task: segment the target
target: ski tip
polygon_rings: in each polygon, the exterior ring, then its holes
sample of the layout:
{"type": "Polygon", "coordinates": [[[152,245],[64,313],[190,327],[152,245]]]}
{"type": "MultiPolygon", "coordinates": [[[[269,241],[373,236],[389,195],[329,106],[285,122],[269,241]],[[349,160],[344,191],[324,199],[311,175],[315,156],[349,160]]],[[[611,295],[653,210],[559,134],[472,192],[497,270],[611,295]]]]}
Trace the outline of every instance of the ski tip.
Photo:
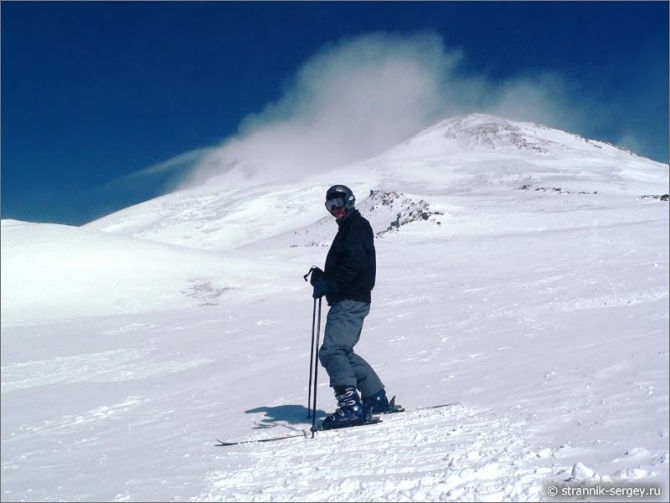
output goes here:
{"type": "Polygon", "coordinates": [[[394,395],[389,402],[388,409],[385,413],[391,413],[404,412],[405,408],[401,405],[400,404],[396,404],[396,396],[394,395]]]}
{"type": "Polygon", "coordinates": [[[405,410],[404,406],[401,405],[396,403],[396,397],[395,394],[389,402],[388,410],[387,413],[404,412],[405,410]]]}

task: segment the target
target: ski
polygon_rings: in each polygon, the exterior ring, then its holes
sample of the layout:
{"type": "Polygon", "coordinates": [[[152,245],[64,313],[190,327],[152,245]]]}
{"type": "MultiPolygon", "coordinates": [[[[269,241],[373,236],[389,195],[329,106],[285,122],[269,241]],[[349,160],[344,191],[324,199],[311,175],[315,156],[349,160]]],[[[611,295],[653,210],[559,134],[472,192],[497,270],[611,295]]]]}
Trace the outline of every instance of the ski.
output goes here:
{"type": "MultiPolygon", "coordinates": [[[[255,421],[253,429],[269,429],[281,426],[296,431],[302,431],[285,424],[275,422],[269,423],[261,421],[255,421]]],[[[380,414],[384,415],[404,412],[408,411],[405,407],[399,404],[394,403],[395,396],[389,404],[389,410],[380,414]]],[[[460,405],[460,402],[452,402],[436,405],[419,407],[413,410],[419,411],[422,410],[429,410],[460,405]]]]}
{"type": "MultiPolygon", "coordinates": [[[[311,427],[310,430],[303,430],[299,433],[287,435],[266,438],[237,441],[223,441],[218,438],[216,446],[230,446],[246,444],[260,443],[278,441],[302,437],[307,438],[311,432],[311,427]]],[[[374,416],[362,424],[355,426],[325,430],[319,426],[314,429],[314,432],[324,433],[325,432],[345,430],[353,428],[381,423],[382,421],[378,416],[374,416]]],[[[262,429],[266,429],[274,427],[274,425],[272,425],[267,428],[260,428],[262,429]]]]}
{"type": "Polygon", "coordinates": [[[303,429],[289,425],[289,424],[275,422],[271,423],[255,421],[252,429],[256,429],[267,430],[279,426],[295,432],[300,432],[304,431],[303,429]]]}
{"type": "Polygon", "coordinates": [[[314,432],[323,432],[343,430],[376,424],[383,422],[380,417],[375,415],[366,420],[363,424],[345,427],[329,429],[325,430],[319,425],[315,427],[314,432]]]}
{"type": "Polygon", "coordinates": [[[437,405],[420,407],[415,410],[428,410],[442,408],[460,405],[460,402],[453,402],[449,403],[441,404],[437,405]]]}
{"type": "MultiPolygon", "coordinates": [[[[268,429],[280,426],[291,429],[295,431],[300,431],[286,424],[274,422],[270,423],[261,421],[255,421],[253,429],[268,429]]],[[[383,415],[404,412],[408,411],[405,407],[399,404],[394,403],[395,396],[389,404],[389,410],[379,414],[383,415]]],[[[460,405],[460,402],[452,402],[436,405],[419,407],[413,410],[419,411],[422,410],[429,410],[460,405]]]]}
{"type": "Polygon", "coordinates": [[[306,430],[301,433],[299,433],[288,435],[273,437],[257,439],[252,439],[240,441],[222,441],[217,439],[218,444],[215,446],[230,446],[246,444],[259,443],[270,442],[302,437],[307,437],[308,433],[306,430]]]}
{"type": "Polygon", "coordinates": [[[260,421],[256,421],[255,420],[253,429],[268,429],[273,428],[277,426],[285,426],[280,423],[267,423],[260,421]]]}
{"type": "MultiPolygon", "coordinates": [[[[255,429],[270,429],[279,426],[283,426],[297,432],[294,434],[285,435],[266,438],[237,441],[224,441],[217,439],[217,446],[230,446],[246,444],[261,443],[279,441],[301,437],[308,438],[312,430],[299,430],[280,423],[271,423],[255,422],[255,429]]],[[[314,432],[324,433],[325,432],[342,430],[381,423],[382,421],[379,415],[374,415],[361,425],[343,428],[324,430],[319,426],[315,428],[314,432]]],[[[390,414],[406,412],[406,409],[401,405],[395,404],[395,396],[389,404],[389,410],[382,414],[390,414]]],[[[435,405],[420,407],[413,410],[429,410],[459,405],[459,401],[435,405]]]]}

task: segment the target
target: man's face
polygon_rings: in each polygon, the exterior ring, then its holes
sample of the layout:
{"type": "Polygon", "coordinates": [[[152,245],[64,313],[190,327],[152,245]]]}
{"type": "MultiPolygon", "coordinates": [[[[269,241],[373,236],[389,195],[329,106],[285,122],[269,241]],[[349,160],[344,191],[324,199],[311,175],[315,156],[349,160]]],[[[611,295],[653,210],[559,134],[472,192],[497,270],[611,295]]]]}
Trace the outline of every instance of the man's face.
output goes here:
{"type": "Polygon", "coordinates": [[[341,219],[345,217],[347,213],[346,206],[346,195],[337,193],[330,198],[326,201],[326,207],[331,214],[337,219],[341,219]]]}
{"type": "Polygon", "coordinates": [[[345,217],[347,212],[346,208],[344,207],[335,207],[331,210],[331,214],[337,219],[341,219],[345,217]]]}

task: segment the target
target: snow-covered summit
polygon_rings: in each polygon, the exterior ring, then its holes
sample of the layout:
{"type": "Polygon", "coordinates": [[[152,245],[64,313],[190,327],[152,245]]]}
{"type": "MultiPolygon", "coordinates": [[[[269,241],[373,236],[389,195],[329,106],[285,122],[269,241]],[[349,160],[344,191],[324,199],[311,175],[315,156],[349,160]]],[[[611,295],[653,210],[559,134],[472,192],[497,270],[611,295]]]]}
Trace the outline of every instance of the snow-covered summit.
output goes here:
{"type": "Polygon", "coordinates": [[[631,152],[603,142],[588,139],[578,135],[534,123],[513,121],[487,114],[474,113],[472,114],[447,119],[421,132],[402,144],[406,147],[420,146],[441,147],[446,150],[475,149],[512,151],[517,153],[556,154],[562,155],[578,152],[586,156],[628,155],[636,156],[631,152]]]}

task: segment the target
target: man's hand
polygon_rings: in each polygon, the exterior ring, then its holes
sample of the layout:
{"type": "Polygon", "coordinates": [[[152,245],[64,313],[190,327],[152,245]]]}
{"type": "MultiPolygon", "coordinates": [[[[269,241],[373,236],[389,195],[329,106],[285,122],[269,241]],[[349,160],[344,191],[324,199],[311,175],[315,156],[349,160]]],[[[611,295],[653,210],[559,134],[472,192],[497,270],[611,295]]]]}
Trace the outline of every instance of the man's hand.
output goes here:
{"type": "Polygon", "coordinates": [[[316,299],[320,298],[329,293],[331,289],[330,282],[326,279],[317,279],[316,281],[312,280],[313,290],[313,298],[316,299]]]}
{"type": "Polygon", "coordinates": [[[310,282],[312,286],[315,286],[316,282],[318,282],[323,277],[324,273],[324,271],[317,267],[313,267],[311,271],[310,282]]]}

